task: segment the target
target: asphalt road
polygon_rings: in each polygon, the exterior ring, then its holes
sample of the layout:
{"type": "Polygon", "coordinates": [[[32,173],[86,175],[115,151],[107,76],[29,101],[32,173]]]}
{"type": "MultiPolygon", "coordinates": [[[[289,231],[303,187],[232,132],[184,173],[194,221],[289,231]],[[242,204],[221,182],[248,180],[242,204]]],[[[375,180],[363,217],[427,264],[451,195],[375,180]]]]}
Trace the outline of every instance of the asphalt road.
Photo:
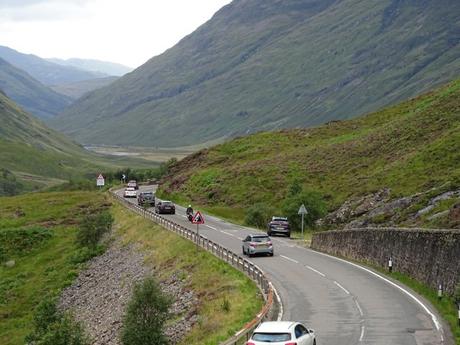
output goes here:
{"type": "MultiPolygon", "coordinates": [[[[283,307],[283,320],[302,321],[315,330],[318,345],[353,345],[357,344],[382,345],[422,345],[453,344],[451,337],[444,334],[444,328],[437,313],[424,299],[400,284],[392,281],[367,268],[299,246],[294,241],[284,237],[272,237],[276,254],[272,257],[254,257],[249,259],[264,271],[277,290],[281,298],[283,307]]],[[[257,232],[256,230],[235,225],[203,213],[205,224],[200,226],[200,234],[236,252],[241,253],[242,240],[247,234],[257,232]]],[[[163,216],[195,231],[197,226],[192,224],[185,218],[185,208],[176,205],[176,215],[163,216]]],[[[141,186],[141,190],[152,190],[152,186],[141,186]]]]}

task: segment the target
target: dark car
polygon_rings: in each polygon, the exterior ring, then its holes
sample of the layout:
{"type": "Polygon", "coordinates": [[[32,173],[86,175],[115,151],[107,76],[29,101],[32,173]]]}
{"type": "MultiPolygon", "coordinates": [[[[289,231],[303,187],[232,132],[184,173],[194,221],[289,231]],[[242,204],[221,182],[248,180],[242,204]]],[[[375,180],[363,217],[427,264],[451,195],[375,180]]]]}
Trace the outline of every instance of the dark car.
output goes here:
{"type": "Polygon", "coordinates": [[[291,232],[290,225],[287,218],[285,217],[280,217],[274,216],[268,225],[267,233],[270,237],[273,234],[283,234],[289,237],[291,232]]]}
{"type": "Polygon", "coordinates": [[[155,206],[155,195],[152,193],[154,192],[140,192],[137,197],[138,205],[142,206],[145,205],[155,206]]]}
{"type": "Polygon", "coordinates": [[[155,208],[155,212],[159,214],[175,214],[175,205],[170,201],[160,201],[156,203],[155,208]]]}

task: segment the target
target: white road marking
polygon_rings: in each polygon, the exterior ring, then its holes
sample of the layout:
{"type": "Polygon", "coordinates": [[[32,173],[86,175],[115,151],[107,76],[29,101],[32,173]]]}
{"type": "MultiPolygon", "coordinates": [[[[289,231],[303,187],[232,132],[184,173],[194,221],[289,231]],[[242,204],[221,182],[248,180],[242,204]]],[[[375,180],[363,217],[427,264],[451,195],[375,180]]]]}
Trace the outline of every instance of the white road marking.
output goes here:
{"type": "MultiPolygon", "coordinates": [[[[375,272],[371,270],[354,263],[346,261],[346,260],[339,258],[323,253],[311,250],[314,253],[331,258],[348,264],[365,271],[374,276],[382,280],[396,288],[413,299],[416,303],[420,305],[425,312],[430,315],[435,326],[438,331],[443,332],[442,327],[436,316],[415,296],[405,289],[397,284],[375,272]]],[[[443,336],[441,333],[441,339],[443,336]]]]}
{"type": "Polygon", "coordinates": [[[357,300],[356,299],[354,300],[357,307],[361,316],[362,316],[364,315],[362,309],[359,304],[357,300]]]}
{"type": "Polygon", "coordinates": [[[323,277],[327,276],[326,275],[319,271],[311,267],[312,266],[305,265],[305,267],[322,276],[323,277]]]}
{"type": "Polygon", "coordinates": [[[281,321],[281,320],[283,316],[284,311],[282,301],[276,289],[270,281],[269,283],[275,294],[276,298],[278,302],[279,307],[279,311],[277,319],[277,321],[281,321]]]}
{"type": "Polygon", "coordinates": [[[299,262],[291,258],[287,257],[283,255],[281,255],[279,256],[285,259],[298,264],[299,262]]]}
{"type": "Polygon", "coordinates": [[[362,341],[364,337],[364,335],[365,327],[363,326],[361,326],[361,332],[359,340],[359,342],[363,342],[362,341]]]}
{"type": "Polygon", "coordinates": [[[210,228],[217,231],[218,229],[214,227],[209,225],[204,225],[207,226],[209,228],[210,228]]]}
{"type": "Polygon", "coordinates": [[[336,281],[334,281],[334,284],[344,291],[345,293],[349,295],[351,293],[347,290],[341,285],[336,281]]]}

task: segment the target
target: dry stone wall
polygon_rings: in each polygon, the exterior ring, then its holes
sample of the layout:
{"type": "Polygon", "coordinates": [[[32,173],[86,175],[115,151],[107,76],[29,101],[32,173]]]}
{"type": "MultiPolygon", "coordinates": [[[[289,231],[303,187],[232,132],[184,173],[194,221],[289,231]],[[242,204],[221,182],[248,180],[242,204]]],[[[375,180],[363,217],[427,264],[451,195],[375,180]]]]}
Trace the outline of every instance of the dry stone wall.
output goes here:
{"type": "Polygon", "coordinates": [[[355,229],[331,231],[318,233],[313,236],[311,247],[316,250],[337,256],[368,263],[382,267],[387,268],[390,256],[393,264],[393,270],[403,273],[435,289],[442,283],[445,292],[452,295],[457,284],[460,284],[460,230],[433,230],[411,229],[379,228],[368,228],[364,229],[355,229]]]}

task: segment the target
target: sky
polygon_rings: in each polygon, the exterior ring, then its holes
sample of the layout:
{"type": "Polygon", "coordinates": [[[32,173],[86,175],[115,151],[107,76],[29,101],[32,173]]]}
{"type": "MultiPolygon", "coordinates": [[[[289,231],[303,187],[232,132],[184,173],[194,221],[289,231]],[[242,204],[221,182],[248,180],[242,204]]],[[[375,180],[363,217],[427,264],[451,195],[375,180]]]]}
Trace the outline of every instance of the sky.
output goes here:
{"type": "Polygon", "coordinates": [[[135,68],[174,45],[182,38],[210,19],[212,15],[232,0],[0,0],[0,45],[6,46],[24,53],[37,55],[43,58],[91,58],[119,63],[135,68]]]}

